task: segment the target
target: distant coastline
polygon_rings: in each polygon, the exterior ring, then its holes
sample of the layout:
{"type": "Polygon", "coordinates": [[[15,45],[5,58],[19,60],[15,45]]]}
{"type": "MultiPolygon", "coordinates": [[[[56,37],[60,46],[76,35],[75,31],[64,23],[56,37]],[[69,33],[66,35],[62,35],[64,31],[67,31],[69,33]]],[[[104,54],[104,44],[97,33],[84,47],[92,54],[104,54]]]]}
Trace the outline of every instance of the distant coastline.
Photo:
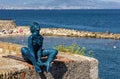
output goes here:
{"type": "MultiPolygon", "coordinates": [[[[74,37],[89,38],[98,38],[107,39],[111,39],[120,40],[120,34],[115,34],[108,32],[103,33],[101,32],[96,32],[82,31],[68,29],[60,28],[41,28],[41,35],[46,36],[59,36],[74,37]]],[[[12,30],[16,31],[11,34],[0,34],[1,37],[8,36],[13,36],[22,35],[27,36],[31,34],[28,26],[18,26],[12,30]],[[20,29],[22,29],[22,30],[21,34],[20,31],[19,33],[20,29]]]]}
{"type": "MultiPolygon", "coordinates": [[[[42,35],[47,36],[61,36],[74,37],[78,37],[93,38],[98,38],[111,39],[120,40],[120,34],[117,34],[111,33],[108,31],[104,33],[100,32],[96,32],[82,31],[69,29],[61,28],[42,28],[40,32],[41,32],[42,35]]],[[[29,31],[29,26],[17,26],[15,22],[12,20],[0,20],[0,36],[14,36],[21,35],[25,35],[27,36],[31,34],[30,29],[29,31]]]]}
{"type": "Polygon", "coordinates": [[[37,9],[27,8],[23,9],[23,8],[18,9],[14,8],[2,8],[4,9],[0,8],[0,10],[120,10],[118,9],[110,9],[98,8],[99,9],[94,8],[88,9],[90,8],[86,9],[88,8],[83,9],[85,8],[77,9],[58,9],[60,8],[56,9],[48,9],[42,8],[44,9],[40,8],[42,9],[37,9]]]}

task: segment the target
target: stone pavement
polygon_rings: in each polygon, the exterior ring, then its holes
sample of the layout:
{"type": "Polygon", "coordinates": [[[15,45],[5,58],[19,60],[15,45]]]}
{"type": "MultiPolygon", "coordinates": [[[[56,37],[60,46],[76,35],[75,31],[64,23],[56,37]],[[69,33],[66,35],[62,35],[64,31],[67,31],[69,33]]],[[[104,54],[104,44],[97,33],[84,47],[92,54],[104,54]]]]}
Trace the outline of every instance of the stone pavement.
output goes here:
{"type": "MultiPolygon", "coordinates": [[[[19,54],[12,56],[14,55],[8,55],[0,57],[0,79],[97,79],[98,77],[98,61],[96,59],[83,56],[70,54],[60,53],[59,53],[57,57],[52,64],[52,66],[49,73],[46,73],[44,70],[43,74],[39,74],[35,72],[34,67],[30,64],[25,62],[22,58],[20,54],[18,55],[19,54]]],[[[45,69],[44,67],[43,69],[45,69]]]]}

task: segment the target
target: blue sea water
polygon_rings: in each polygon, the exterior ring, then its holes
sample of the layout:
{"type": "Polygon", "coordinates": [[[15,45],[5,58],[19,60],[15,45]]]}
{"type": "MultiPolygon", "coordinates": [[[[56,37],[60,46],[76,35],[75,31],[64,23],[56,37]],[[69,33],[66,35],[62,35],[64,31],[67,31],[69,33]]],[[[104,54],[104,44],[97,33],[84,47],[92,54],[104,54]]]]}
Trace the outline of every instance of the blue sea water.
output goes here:
{"type": "Polygon", "coordinates": [[[42,27],[51,27],[51,28],[53,27],[60,28],[58,27],[63,28],[67,28],[79,30],[96,31],[104,32],[109,31],[115,33],[120,33],[119,28],[120,30],[120,10],[0,10],[0,19],[11,19],[15,21],[16,21],[17,25],[29,25],[34,21],[36,21],[40,23],[42,27]]]}
{"type": "MultiPolygon", "coordinates": [[[[34,21],[36,21],[40,23],[42,27],[57,28],[66,28],[80,30],[91,31],[95,31],[104,32],[109,31],[113,33],[120,33],[119,28],[120,30],[120,10],[0,10],[0,19],[11,19],[15,21],[16,21],[17,25],[29,25],[34,21]]],[[[94,53],[96,59],[98,59],[99,63],[99,75],[101,79],[120,79],[120,40],[106,39],[85,38],[79,38],[61,37],[45,37],[44,42],[44,48],[51,48],[59,44],[62,44],[69,45],[73,43],[86,47],[88,50],[92,50],[94,53]],[[116,48],[113,47],[116,46],[116,48]]],[[[7,38],[0,38],[0,41],[11,42],[19,44],[26,45],[27,43],[27,37],[11,37],[7,38]]]]}

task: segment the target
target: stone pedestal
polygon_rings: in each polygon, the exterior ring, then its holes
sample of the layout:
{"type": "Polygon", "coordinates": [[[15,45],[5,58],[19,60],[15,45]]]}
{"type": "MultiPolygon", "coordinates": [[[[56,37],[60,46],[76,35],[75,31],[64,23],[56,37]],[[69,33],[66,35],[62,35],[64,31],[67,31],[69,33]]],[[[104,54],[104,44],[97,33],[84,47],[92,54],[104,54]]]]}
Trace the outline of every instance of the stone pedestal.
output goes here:
{"type": "MultiPolygon", "coordinates": [[[[42,74],[39,74],[35,72],[34,67],[30,64],[23,61],[22,60],[21,56],[20,55],[18,56],[13,56],[12,54],[12,57],[8,56],[9,57],[1,57],[0,60],[1,61],[0,64],[1,65],[0,68],[0,79],[13,79],[11,78],[16,79],[98,79],[98,61],[96,59],[83,56],[70,54],[60,53],[59,53],[57,57],[51,65],[52,65],[49,73],[46,73],[44,70],[42,74]]],[[[42,69],[45,70],[44,66],[42,69]]]]}
{"type": "MultiPolygon", "coordinates": [[[[44,70],[42,74],[38,74],[34,69],[33,65],[28,63],[23,60],[21,54],[20,55],[20,50],[22,46],[20,45],[8,43],[0,42],[0,79],[98,79],[98,61],[96,59],[84,56],[74,54],[70,54],[62,52],[59,52],[56,59],[54,61],[51,65],[52,65],[49,73],[46,73],[44,70]]],[[[44,66],[42,69],[45,70],[44,66]]]]}

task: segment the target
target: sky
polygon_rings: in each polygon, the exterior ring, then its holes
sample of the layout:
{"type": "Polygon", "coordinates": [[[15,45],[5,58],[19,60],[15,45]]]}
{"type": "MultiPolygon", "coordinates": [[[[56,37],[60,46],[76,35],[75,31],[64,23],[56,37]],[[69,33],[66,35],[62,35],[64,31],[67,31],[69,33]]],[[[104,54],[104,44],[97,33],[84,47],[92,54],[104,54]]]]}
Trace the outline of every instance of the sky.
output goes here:
{"type": "Polygon", "coordinates": [[[0,9],[120,9],[120,0],[0,0],[0,9]]]}

